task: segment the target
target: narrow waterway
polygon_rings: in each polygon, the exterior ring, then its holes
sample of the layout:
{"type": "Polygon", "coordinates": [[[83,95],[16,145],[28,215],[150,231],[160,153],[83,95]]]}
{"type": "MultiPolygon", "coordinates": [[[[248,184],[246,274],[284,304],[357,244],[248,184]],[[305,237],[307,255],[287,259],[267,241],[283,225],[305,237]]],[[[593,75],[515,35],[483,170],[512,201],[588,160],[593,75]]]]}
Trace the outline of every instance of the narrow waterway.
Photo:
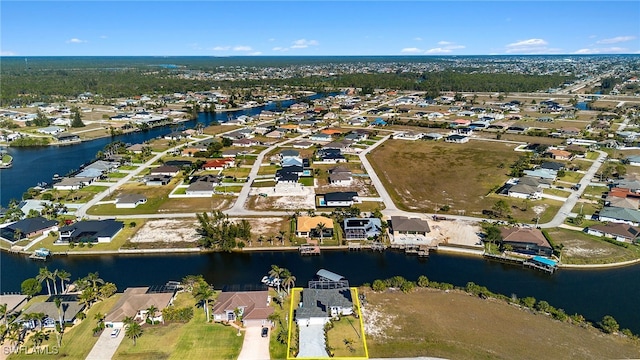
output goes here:
{"type": "Polygon", "coordinates": [[[398,275],[414,281],[422,274],[432,280],[462,286],[471,281],[487,287],[494,292],[521,297],[532,296],[539,300],[545,300],[570,314],[579,313],[591,321],[598,321],[606,314],[614,316],[622,326],[640,334],[640,314],[637,310],[637,302],[640,297],[640,266],[593,271],[573,270],[561,270],[551,275],[537,271],[489,261],[475,257],[432,254],[427,260],[397,252],[387,251],[383,253],[336,251],[324,251],[321,256],[302,257],[296,252],[261,252],[217,253],[182,255],[157,255],[79,256],[57,257],[46,263],[31,261],[26,256],[4,253],[0,253],[0,292],[19,291],[21,281],[28,277],[35,277],[40,267],[46,265],[50,269],[64,269],[72,273],[72,280],[97,270],[104,280],[116,283],[120,291],[129,286],[158,285],[170,280],[179,280],[190,274],[201,274],[218,289],[228,285],[258,284],[261,277],[267,273],[273,264],[290,269],[297,279],[297,286],[304,286],[321,267],[345,276],[355,285],[372,282],[376,279],[383,279],[398,275]]]}

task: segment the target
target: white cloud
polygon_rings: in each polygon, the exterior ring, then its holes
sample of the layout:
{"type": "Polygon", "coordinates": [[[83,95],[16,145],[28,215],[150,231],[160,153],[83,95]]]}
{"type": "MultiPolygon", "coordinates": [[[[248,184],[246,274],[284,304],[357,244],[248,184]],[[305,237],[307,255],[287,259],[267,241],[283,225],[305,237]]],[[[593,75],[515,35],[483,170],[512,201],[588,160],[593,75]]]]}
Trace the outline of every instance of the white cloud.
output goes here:
{"type": "Polygon", "coordinates": [[[636,39],[636,37],[634,36],[619,36],[617,37],[599,40],[595,43],[602,44],[613,44],[617,43],[630,41],[636,39]]]}
{"type": "Polygon", "coordinates": [[[427,54],[440,54],[451,53],[452,51],[451,49],[443,48],[439,47],[437,48],[433,48],[426,51],[427,54]]]}
{"type": "Polygon", "coordinates": [[[516,53],[537,54],[552,53],[560,51],[562,49],[552,48],[547,48],[548,42],[543,39],[535,38],[531,38],[533,39],[522,40],[506,45],[506,53],[516,53]]]}
{"type": "Polygon", "coordinates": [[[99,37],[102,39],[106,39],[109,37],[105,35],[103,35],[99,37]]]}
{"type": "Polygon", "coordinates": [[[234,51],[251,51],[253,50],[250,46],[238,45],[233,48],[234,51]]]}
{"type": "Polygon", "coordinates": [[[417,37],[413,39],[416,41],[420,41],[424,40],[420,37],[417,37]]]}
{"type": "Polygon", "coordinates": [[[401,53],[414,53],[412,54],[421,53],[425,52],[421,49],[413,47],[409,48],[403,48],[401,51],[401,53]]]}
{"type": "Polygon", "coordinates": [[[293,46],[292,44],[291,49],[306,48],[310,46],[315,46],[319,45],[318,41],[314,40],[298,39],[300,40],[297,40],[293,41],[293,46]]]}
{"type": "Polygon", "coordinates": [[[230,47],[228,46],[217,46],[211,49],[214,51],[226,51],[230,49],[230,47]]]}
{"type": "Polygon", "coordinates": [[[271,51],[286,51],[290,50],[288,48],[280,47],[275,47],[271,49],[273,50],[271,51]]]}
{"type": "Polygon", "coordinates": [[[67,41],[67,43],[84,43],[88,42],[86,40],[82,40],[78,38],[72,38],[67,41]]]}
{"type": "Polygon", "coordinates": [[[573,53],[578,54],[602,54],[623,53],[627,53],[630,51],[626,48],[618,47],[609,47],[607,48],[583,48],[578,50],[573,53]]]}
{"type": "Polygon", "coordinates": [[[533,38],[534,39],[523,40],[513,43],[507,45],[508,48],[526,47],[537,46],[545,46],[549,44],[545,41],[546,40],[533,38]]]}
{"type": "Polygon", "coordinates": [[[263,53],[259,51],[257,51],[249,54],[247,55],[250,55],[255,56],[260,55],[263,53]]]}
{"type": "Polygon", "coordinates": [[[15,56],[18,54],[12,51],[0,51],[0,56],[15,56]]]}
{"type": "Polygon", "coordinates": [[[269,38],[268,41],[271,42],[275,41],[275,38],[269,38]]]}
{"type": "Polygon", "coordinates": [[[436,44],[441,45],[449,45],[453,44],[453,43],[446,41],[440,41],[436,44]]]}

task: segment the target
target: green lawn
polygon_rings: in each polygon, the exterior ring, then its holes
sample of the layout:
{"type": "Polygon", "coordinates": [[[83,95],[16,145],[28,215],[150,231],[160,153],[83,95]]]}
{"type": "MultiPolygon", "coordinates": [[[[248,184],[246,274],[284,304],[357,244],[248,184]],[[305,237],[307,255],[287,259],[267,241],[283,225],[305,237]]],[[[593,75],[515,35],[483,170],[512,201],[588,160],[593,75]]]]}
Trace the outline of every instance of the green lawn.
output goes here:
{"type": "Polygon", "coordinates": [[[588,151],[585,157],[585,158],[591,160],[596,160],[598,158],[599,154],[600,153],[588,151]]]}
{"type": "MultiPolygon", "coordinates": [[[[118,359],[147,359],[151,360],[160,359],[234,359],[238,357],[243,341],[243,335],[238,336],[235,328],[215,323],[206,323],[204,312],[201,307],[194,307],[194,318],[187,323],[169,323],[165,325],[144,325],[142,336],[138,339],[136,345],[128,338],[124,339],[113,358],[118,359]]],[[[176,300],[176,306],[194,306],[195,302],[189,293],[181,293],[176,300]]]]}
{"type": "Polygon", "coordinates": [[[110,174],[109,172],[107,176],[110,178],[115,178],[120,179],[125,177],[129,174],[126,173],[116,172],[111,172],[110,174]]]}
{"type": "Polygon", "coordinates": [[[581,212],[586,215],[591,215],[595,213],[601,209],[601,205],[599,204],[595,204],[583,202],[578,202],[580,203],[576,203],[576,204],[572,210],[572,212],[576,213],[580,213],[581,212]]]}
{"type": "Polygon", "coordinates": [[[312,177],[301,177],[299,180],[300,183],[304,186],[314,186],[314,178],[312,177]]]}
{"type": "Polygon", "coordinates": [[[187,188],[185,187],[179,187],[181,188],[177,188],[173,193],[175,195],[182,195],[186,194],[186,192],[187,188]]]}
{"type": "Polygon", "coordinates": [[[138,169],[138,166],[128,165],[123,165],[119,167],[118,166],[118,170],[122,170],[129,171],[138,169]]]}
{"type": "Polygon", "coordinates": [[[227,186],[217,186],[215,189],[216,191],[230,193],[228,192],[238,193],[242,190],[242,186],[234,185],[231,185],[227,186]]]}
{"type": "Polygon", "coordinates": [[[546,194],[568,198],[571,193],[568,191],[552,188],[548,188],[543,190],[543,193],[546,194]]]}
{"type": "Polygon", "coordinates": [[[585,174],[578,173],[574,171],[566,171],[564,176],[560,178],[559,179],[559,180],[572,183],[577,183],[581,180],[584,175],[585,174]]]}
{"type": "Polygon", "coordinates": [[[610,189],[606,186],[595,186],[589,185],[587,187],[583,193],[583,197],[585,195],[589,195],[597,198],[599,199],[610,189]]]}
{"type": "Polygon", "coordinates": [[[278,169],[279,167],[275,165],[268,165],[264,166],[260,166],[258,173],[258,175],[274,175],[278,169]]]}
{"type": "Polygon", "coordinates": [[[589,235],[580,231],[576,231],[560,228],[548,229],[547,232],[555,245],[563,244],[565,247],[563,251],[562,262],[569,264],[601,264],[625,261],[640,258],[640,246],[632,245],[627,248],[606,242],[598,237],[589,235]]]}
{"type": "MultiPolygon", "coordinates": [[[[98,313],[107,313],[116,302],[121,295],[117,294],[108,299],[93,305],[92,308],[88,311],[86,319],[82,321],[78,324],[66,330],[62,340],[62,345],[58,354],[44,355],[46,354],[39,355],[27,354],[11,355],[8,359],[62,359],[85,359],[97,341],[98,337],[93,335],[92,329],[96,326],[96,322],[93,317],[98,313]]],[[[47,340],[43,342],[43,346],[49,345],[50,350],[56,345],[56,335],[52,332],[47,340]]],[[[31,348],[32,342],[28,340],[27,345],[31,348]]]]}

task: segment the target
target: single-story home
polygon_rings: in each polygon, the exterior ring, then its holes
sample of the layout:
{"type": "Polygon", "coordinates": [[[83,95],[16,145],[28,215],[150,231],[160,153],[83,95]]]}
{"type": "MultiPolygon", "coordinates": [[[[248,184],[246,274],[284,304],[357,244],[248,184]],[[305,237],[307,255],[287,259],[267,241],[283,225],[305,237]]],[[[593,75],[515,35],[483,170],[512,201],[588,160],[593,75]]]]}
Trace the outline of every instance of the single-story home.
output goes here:
{"type": "Polygon", "coordinates": [[[53,230],[53,231],[57,230],[58,221],[52,220],[48,220],[43,217],[35,217],[33,218],[25,218],[0,229],[0,236],[12,242],[14,242],[24,238],[38,235],[53,230]]]}
{"type": "Polygon", "coordinates": [[[610,207],[606,206],[599,211],[598,217],[599,221],[606,222],[621,223],[636,226],[640,226],[640,211],[631,209],[615,207],[610,207]]]}
{"type": "Polygon", "coordinates": [[[146,186],[161,186],[166,185],[171,181],[172,177],[168,175],[148,175],[143,178],[146,186]]]}
{"type": "Polygon", "coordinates": [[[509,245],[512,247],[513,251],[531,255],[551,256],[553,251],[551,246],[543,234],[539,229],[519,227],[501,228],[502,244],[505,245],[509,245]]]}
{"type": "Polygon", "coordinates": [[[319,194],[318,197],[320,198],[319,203],[319,207],[348,207],[354,204],[359,202],[358,196],[357,192],[349,191],[351,192],[334,192],[323,194],[319,194]]]}
{"type": "Polygon", "coordinates": [[[391,216],[391,227],[393,236],[411,235],[415,235],[426,236],[430,232],[430,228],[427,221],[417,218],[410,218],[402,216],[391,216]]]}
{"type": "Polygon", "coordinates": [[[112,219],[107,219],[105,220],[83,220],[60,228],[57,242],[69,243],[73,242],[98,243],[110,243],[124,226],[122,222],[112,219]]]}
{"type": "Polygon", "coordinates": [[[315,289],[305,288],[302,292],[302,306],[296,308],[294,316],[298,326],[302,327],[310,325],[323,325],[332,319],[340,316],[353,314],[353,301],[350,288],[328,289],[315,289]]]}
{"type": "Polygon", "coordinates": [[[74,177],[72,178],[66,177],[59,181],[53,184],[53,188],[59,190],[77,190],[81,188],[86,185],[90,184],[93,180],[93,178],[80,178],[74,177]]]}
{"type": "Polygon", "coordinates": [[[343,225],[344,237],[347,240],[365,240],[369,238],[374,238],[382,233],[382,224],[380,218],[346,218],[343,225]]]}
{"type": "Polygon", "coordinates": [[[171,177],[175,176],[179,173],[180,169],[178,166],[170,165],[163,165],[155,168],[151,168],[150,173],[150,175],[164,175],[171,176],[171,177]]]}
{"type": "Polygon", "coordinates": [[[147,203],[147,197],[141,194],[123,194],[116,198],[115,203],[115,208],[135,208],[139,205],[147,203]]]}
{"type": "Polygon", "coordinates": [[[313,237],[317,238],[320,237],[320,234],[318,226],[322,223],[324,225],[323,238],[331,238],[333,235],[333,231],[334,227],[332,219],[322,216],[315,216],[311,217],[307,216],[298,216],[296,223],[296,236],[303,237],[313,237]]]}
{"type": "Polygon", "coordinates": [[[469,140],[469,138],[470,137],[457,134],[454,134],[450,135],[445,138],[445,142],[454,143],[458,143],[462,144],[463,143],[467,143],[469,140]]]}
{"type": "Polygon", "coordinates": [[[26,309],[24,309],[22,313],[16,320],[21,323],[27,328],[34,329],[39,326],[38,320],[25,320],[25,314],[41,313],[46,314],[42,324],[44,328],[55,328],[55,324],[61,319],[68,326],[75,322],[79,313],[84,309],[84,305],[80,304],[76,299],[71,300],[72,296],[65,295],[62,299],[61,308],[61,315],[59,313],[54,301],[55,296],[51,296],[45,301],[34,303],[26,309]]]}
{"type": "Polygon", "coordinates": [[[219,177],[212,175],[202,175],[204,176],[199,176],[190,183],[186,190],[186,195],[194,197],[209,197],[213,195],[215,186],[217,186],[220,182],[219,177]]]}
{"type": "Polygon", "coordinates": [[[150,287],[137,287],[126,289],[120,298],[107,314],[104,320],[106,328],[124,328],[124,318],[130,317],[137,321],[146,320],[148,310],[152,305],[157,309],[156,316],[151,318],[154,321],[162,321],[162,310],[173,303],[175,295],[175,290],[167,290],[163,292],[151,291],[150,287]]]}
{"type": "Polygon", "coordinates": [[[508,196],[513,197],[525,199],[537,199],[541,198],[542,192],[540,188],[536,186],[526,185],[528,184],[522,184],[518,183],[518,184],[511,186],[508,190],[508,196]]]}
{"type": "Polygon", "coordinates": [[[267,291],[247,291],[243,292],[222,292],[217,298],[212,310],[212,316],[214,321],[219,322],[236,321],[236,311],[242,318],[242,322],[245,327],[264,326],[270,324],[268,317],[274,312],[274,308],[270,306],[270,297],[267,291]]]}
{"type": "Polygon", "coordinates": [[[637,242],[640,237],[640,228],[626,224],[612,223],[606,224],[598,224],[587,227],[585,230],[588,234],[596,236],[602,236],[615,239],[619,241],[630,242],[630,243],[637,242]]]}

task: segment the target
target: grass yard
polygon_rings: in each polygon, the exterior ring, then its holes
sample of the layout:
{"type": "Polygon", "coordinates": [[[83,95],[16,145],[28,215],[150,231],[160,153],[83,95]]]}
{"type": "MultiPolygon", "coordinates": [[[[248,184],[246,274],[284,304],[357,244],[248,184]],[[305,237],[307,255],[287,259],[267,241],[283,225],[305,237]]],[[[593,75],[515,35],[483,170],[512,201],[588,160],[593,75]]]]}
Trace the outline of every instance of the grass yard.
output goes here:
{"type": "Polygon", "coordinates": [[[557,189],[553,188],[545,188],[547,189],[543,189],[543,193],[546,194],[567,198],[570,196],[571,192],[564,190],[557,189]]]}
{"type": "Polygon", "coordinates": [[[553,229],[548,229],[547,232],[555,245],[563,244],[565,246],[562,257],[562,262],[568,264],[599,264],[619,262],[640,258],[640,247],[632,245],[627,248],[609,243],[595,236],[589,235],[583,232],[559,228],[553,229]]]}
{"type": "MultiPolygon", "coordinates": [[[[134,346],[132,341],[127,338],[123,339],[113,359],[134,359],[138,360],[147,359],[151,360],[162,359],[235,359],[239,355],[244,336],[238,336],[235,328],[214,323],[206,323],[204,312],[201,307],[194,307],[194,317],[187,323],[169,323],[165,325],[144,325],[142,335],[134,346]]],[[[176,306],[195,306],[195,301],[188,293],[181,293],[176,300],[176,306]]]]}
{"type": "MultiPolygon", "coordinates": [[[[278,317],[275,321],[275,327],[270,330],[271,332],[269,347],[270,355],[272,359],[285,359],[287,354],[288,323],[287,324],[288,314],[291,303],[291,296],[286,296],[281,304],[277,304],[276,301],[272,301],[271,305],[274,309],[274,314],[278,317]]],[[[269,291],[272,298],[277,298],[276,290],[272,289],[269,291]]]]}
{"type": "Polygon", "coordinates": [[[640,343],[614,335],[605,335],[593,328],[585,328],[553,320],[543,315],[536,315],[498,300],[490,299],[485,300],[457,291],[446,292],[432,289],[419,289],[407,295],[397,290],[378,293],[366,290],[367,303],[363,310],[367,330],[366,339],[370,358],[434,357],[452,359],[602,359],[637,357],[640,352],[640,343]],[[400,303],[404,306],[391,306],[400,303]]]}
{"type": "Polygon", "coordinates": [[[582,211],[582,213],[587,215],[591,215],[599,211],[602,207],[600,204],[595,204],[587,202],[578,202],[576,204],[572,210],[572,212],[578,214],[582,211]]]}
{"type": "Polygon", "coordinates": [[[249,174],[251,170],[251,168],[238,167],[231,167],[233,168],[228,168],[222,171],[220,175],[228,176],[232,176],[238,178],[246,178],[249,174]]]}
{"type": "Polygon", "coordinates": [[[589,187],[588,185],[583,193],[583,196],[588,195],[593,198],[600,199],[602,198],[604,194],[608,192],[609,190],[608,186],[597,186],[589,185],[589,187]]]}
{"type": "Polygon", "coordinates": [[[242,190],[242,186],[236,185],[231,185],[227,186],[223,185],[224,186],[219,186],[215,187],[215,191],[226,193],[238,193],[242,190]]]}
{"type": "Polygon", "coordinates": [[[277,170],[279,169],[279,166],[275,165],[264,165],[259,167],[258,175],[275,175],[277,170]]]}
{"type": "Polygon", "coordinates": [[[584,175],[584,174],[573,171],[566,171],[564,176],[557,179],[560,181],[567,182],[576,184],[581,180],[584,175]]]}
{"type": "Polygon", "coordinates": [[[438,143],[417,141],[413,142],[398,140],[389,140],[377,148],[368,156],[378,175],[398,206],[404,210],[432,212],[437,205],[449,204],[453,210],[464,209],[468,214],[476,212],[480,213],[485,209],[490,209],[496,200],[486,198],[492,189],[499,187],[508,179],[509,166],[521,155],[513,151],[515,145],[502,143],[473,141],[465,144],[438,143]]]}
{"type": "MultiPolygon", "coordinates": [[[[58,359],[62,358],[67,359],[85,359],[99,338],[93,335],[92,329],[96,326],[96,322],[93,317],[98,313],[105,314],[111,309],[121,295],[117,294],[107,299],[96,304],[88,311],[86,319],[71,328],[67,328],[62,339],[62,345],[58,354],[40,354],[36,355],[32,354],[16,354],[12,355],[7,359],[58,359]]],[[[48,340],[43,341],[42,347],[48,345],[51,350],[56,344],[56,334],[51,332],[48,340]]],[[[28,341],[27,346],[32,346],[32,342],[28,341]]]]}
{"type": "Polygon", "coordinates": [[[188,213],[205,211],[209,212],[213,209],[218,209],[222,210],[227,209],[232,206],[236,198],[235,196],[221,195],[214,195],[213,197],[207,198],[175,198],[169,199],[160,206],[157,212],[165,212],[188,213]]]}
{"type": "Polygon", "coordinates": [[[115,172],[111,172],[106,175],[110,178],[119,179],[126,177],[128,175],[127,173],[115,172]]]}

